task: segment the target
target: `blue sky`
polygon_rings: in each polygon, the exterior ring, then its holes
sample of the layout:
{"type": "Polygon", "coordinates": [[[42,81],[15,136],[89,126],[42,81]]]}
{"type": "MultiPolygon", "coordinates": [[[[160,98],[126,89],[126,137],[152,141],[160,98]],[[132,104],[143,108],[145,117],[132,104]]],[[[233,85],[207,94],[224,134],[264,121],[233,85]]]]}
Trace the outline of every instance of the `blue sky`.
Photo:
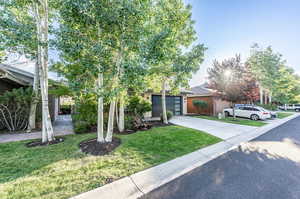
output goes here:
{"type": "Polygon", "coordinates": [[[244,60],[249,54],[250,47],[253,43],[257,43],[261,46],[265,47],[271,45],[275,51],[281,53],[289,66],[293,67],[298,74],[300,74],[300,0],[184,0],[193,6],[192,16],[196,23],[195,26],[198,36],[198,43],[204,43],[208,49],[205,58],[205,62],[201,65],[201,69],[195,74],[190,82],[191,86],[199,85],[205,80],[207,68],[211,67],[213,59],[221,60],[225,58],[232,57],[239,52],[244,60]]]}

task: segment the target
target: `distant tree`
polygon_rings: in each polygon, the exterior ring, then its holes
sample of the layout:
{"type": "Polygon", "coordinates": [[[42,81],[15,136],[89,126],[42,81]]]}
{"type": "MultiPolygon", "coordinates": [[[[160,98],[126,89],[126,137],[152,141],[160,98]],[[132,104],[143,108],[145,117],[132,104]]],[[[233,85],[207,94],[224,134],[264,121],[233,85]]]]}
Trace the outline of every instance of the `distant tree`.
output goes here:
{"type": "Polygon", "coordinates": [[[191,17],[191,5],[186,6],[182,0],[160,0],[156,2],[156,7],[150,35],[151,35],[147,45],[148,50],[146,58],[151,67],[150,74],[154,82],[159,82],[162,95],[162,112],[163,122],[167,124],[166,93],[167,90],[173,90],[175,93],[178,88],[186,85],[193,72],[196,72],[203,61],[205,48],[204,46],[200,44],[190,49],[192,43],[196,41],[196,32],[194,28],[194,23],[191,17]],[[184,53],[182,49],[187,50],[184,53]]]}
{"type": "Polygon", "coordinates": [[[281,65],[278,71],[279,77],[275,80],[274,89],[273,87],[274,95],[274,100],[282,104],[290,104],[297,103],[298,101],[298,97],[296,97],[300,95],[300,77],[295,74],[293,69],[283,65],[281,65]]]}
{"type": "MultiPolygon", "coordinates": [[[[260,88],[269,91],[269,95],[273,95],[271,94],[275,92],[274,91],[276,83],[275,81],[279,78],[279,73],[278,73],[280,66],[284,64],[285,60],[282,60],[282,55],[278,53],[274,52],[270,46],[266,48],[261,48],[258,44],[254,44],[251,48],[251,54],[249,58],[247,60],[247,65],[249,66],[250,70],[254,75],[259,84],[260,88]]],[[[262,102],[262,94],[261,96],[261,104],[262,102]]]]}
{"type": "Polygon", "coordinates": [[[197,107],[198,112],[199,114],[201,110],[207,108],[208,107],[208,103],[206,101],[198,100],[194,100],[192,101],[193,105],[197,107]]]}
{"type": "Polygon", "coordinates": [[[234,104],[241,101],[247,100],[251,100],[249,94],[254,88],[255,84],[247,78],[248,78],[247,70],[245,66],[241,61],[240,55],[237,55],[233,58],[224,60],[221,62],[214,60],[213,67],[208,69],[209,78],[210,82],[210,87],[216,90],[218,95],[224,99],[233,102],[233,115],[235,118],[235,111],[234,104]]]}

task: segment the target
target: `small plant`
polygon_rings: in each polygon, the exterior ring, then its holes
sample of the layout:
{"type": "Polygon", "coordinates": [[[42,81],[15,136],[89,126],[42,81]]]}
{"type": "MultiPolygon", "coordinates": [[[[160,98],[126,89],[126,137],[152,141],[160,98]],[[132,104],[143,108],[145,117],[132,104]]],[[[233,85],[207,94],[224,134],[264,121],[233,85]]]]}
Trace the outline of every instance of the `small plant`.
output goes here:
{"type": "Polygon", "coordinates": [[[197,109],[199,114],[200,114],[201,110],[204,109],[208,107],[208,103],[206,101],[198,100],[193,100],[192,102],[194,106],[196,106],[197,109]]]}
{"type": "MultiPolygon", "coordinates": [[[[169,111],[167,111],[167,120],[170,120],[173,116],[173,112],[169,111]]],[[[160,118],[163,123],[163,116],[164,115],[160,114],[160,118]]]]}

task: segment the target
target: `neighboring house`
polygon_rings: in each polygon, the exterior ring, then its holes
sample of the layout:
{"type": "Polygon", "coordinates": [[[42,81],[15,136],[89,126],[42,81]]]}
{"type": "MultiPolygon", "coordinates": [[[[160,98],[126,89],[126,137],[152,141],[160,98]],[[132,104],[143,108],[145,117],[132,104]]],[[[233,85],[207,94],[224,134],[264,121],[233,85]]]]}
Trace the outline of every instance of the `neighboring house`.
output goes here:
{"type": "MultiPolygon", "coordinates": [[[[183,115],[187,114],[187,95],[192,93],[191,91],[185,90],[182,89],[178,95],[173,95],[168,93],[167,91],[166,100],[166,105],[167,111],[171,111],[174,115],[183,115]]],[[[145,117],[149,118],[152,117],[159,117],[162,113],[162,106],[161,93],[156,93],[148,92],[144,94],[144,97],[151,102],[152,106],[152,111],[145,114],[145,117]]]]}
{"type": "Polygon", "coordinates": [[[193,87],[191,88],[192,94],[187,95],[187,114],[194,114],[213,115],[217,115],[218,113],[222,113],[223,109],[231,106],[231,104],[229,101],[223,100],[218,96],[217,96],[215,91],[211,89],[207,88],[209,86],[206,84],[201,84],[203,85],[193,87]],[[207,102],[208,105],[207,108],[202,109],[198,109],[193,103],[194,100],[199,100],[207,102]]]}
{"type": "MultiPolygon", "coordinates": [[[[34,78],[33,73],[23,70],[15,66],[13,66],[5,64],[0,64],[0,95],[6,91],[9,91],[13,89],[18,88],[24,87],[24,88],[32,86],[34,78]]],[[[52,96],[49,96],[49,109],[51,118],[53,121],[57,118],[59,107],[59,99],[52,96]]]]}

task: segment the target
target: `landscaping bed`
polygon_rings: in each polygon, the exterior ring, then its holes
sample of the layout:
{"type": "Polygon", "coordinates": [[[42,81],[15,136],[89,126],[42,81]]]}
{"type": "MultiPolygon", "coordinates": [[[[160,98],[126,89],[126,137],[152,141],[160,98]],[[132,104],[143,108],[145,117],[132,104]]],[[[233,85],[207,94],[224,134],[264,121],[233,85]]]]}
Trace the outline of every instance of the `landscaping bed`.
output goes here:
{"type": "Polygon", "coordinates": [[[237,118],[235,119],[232,117],[228,117],[220,119],[218,117],[214,116],[209,116],[200,115],[196,116],[193,117],[197,117],[203,119],[213,120],[223,122],[229,123],[242,125],[253,126],[260,127],[265,125],[268,123],[261,121],[253,121],[253,120],[237,118]]]}
{"type": "Polygon", "coordinates": [[[28,148],[24,145],[30,141],[13,142],[0,144],[0,199],[30,199],[34,198],[53,199],[58,199],[69,198],[80,193],[88,191],[118,179],[186,154],[209,145],[219,142],[221,139],[215,137],[199,131],[174,125],[170,126],[153,128],[149,130],[127,135],[116,135],[121,140],[121,144],[113,151],[103,156],[97,156],[87,155],[80,151],[79,144],[83,141],[92,139],[96,137],[95,133],[65,136],[65,142],[47,146],[28,148]]]}

